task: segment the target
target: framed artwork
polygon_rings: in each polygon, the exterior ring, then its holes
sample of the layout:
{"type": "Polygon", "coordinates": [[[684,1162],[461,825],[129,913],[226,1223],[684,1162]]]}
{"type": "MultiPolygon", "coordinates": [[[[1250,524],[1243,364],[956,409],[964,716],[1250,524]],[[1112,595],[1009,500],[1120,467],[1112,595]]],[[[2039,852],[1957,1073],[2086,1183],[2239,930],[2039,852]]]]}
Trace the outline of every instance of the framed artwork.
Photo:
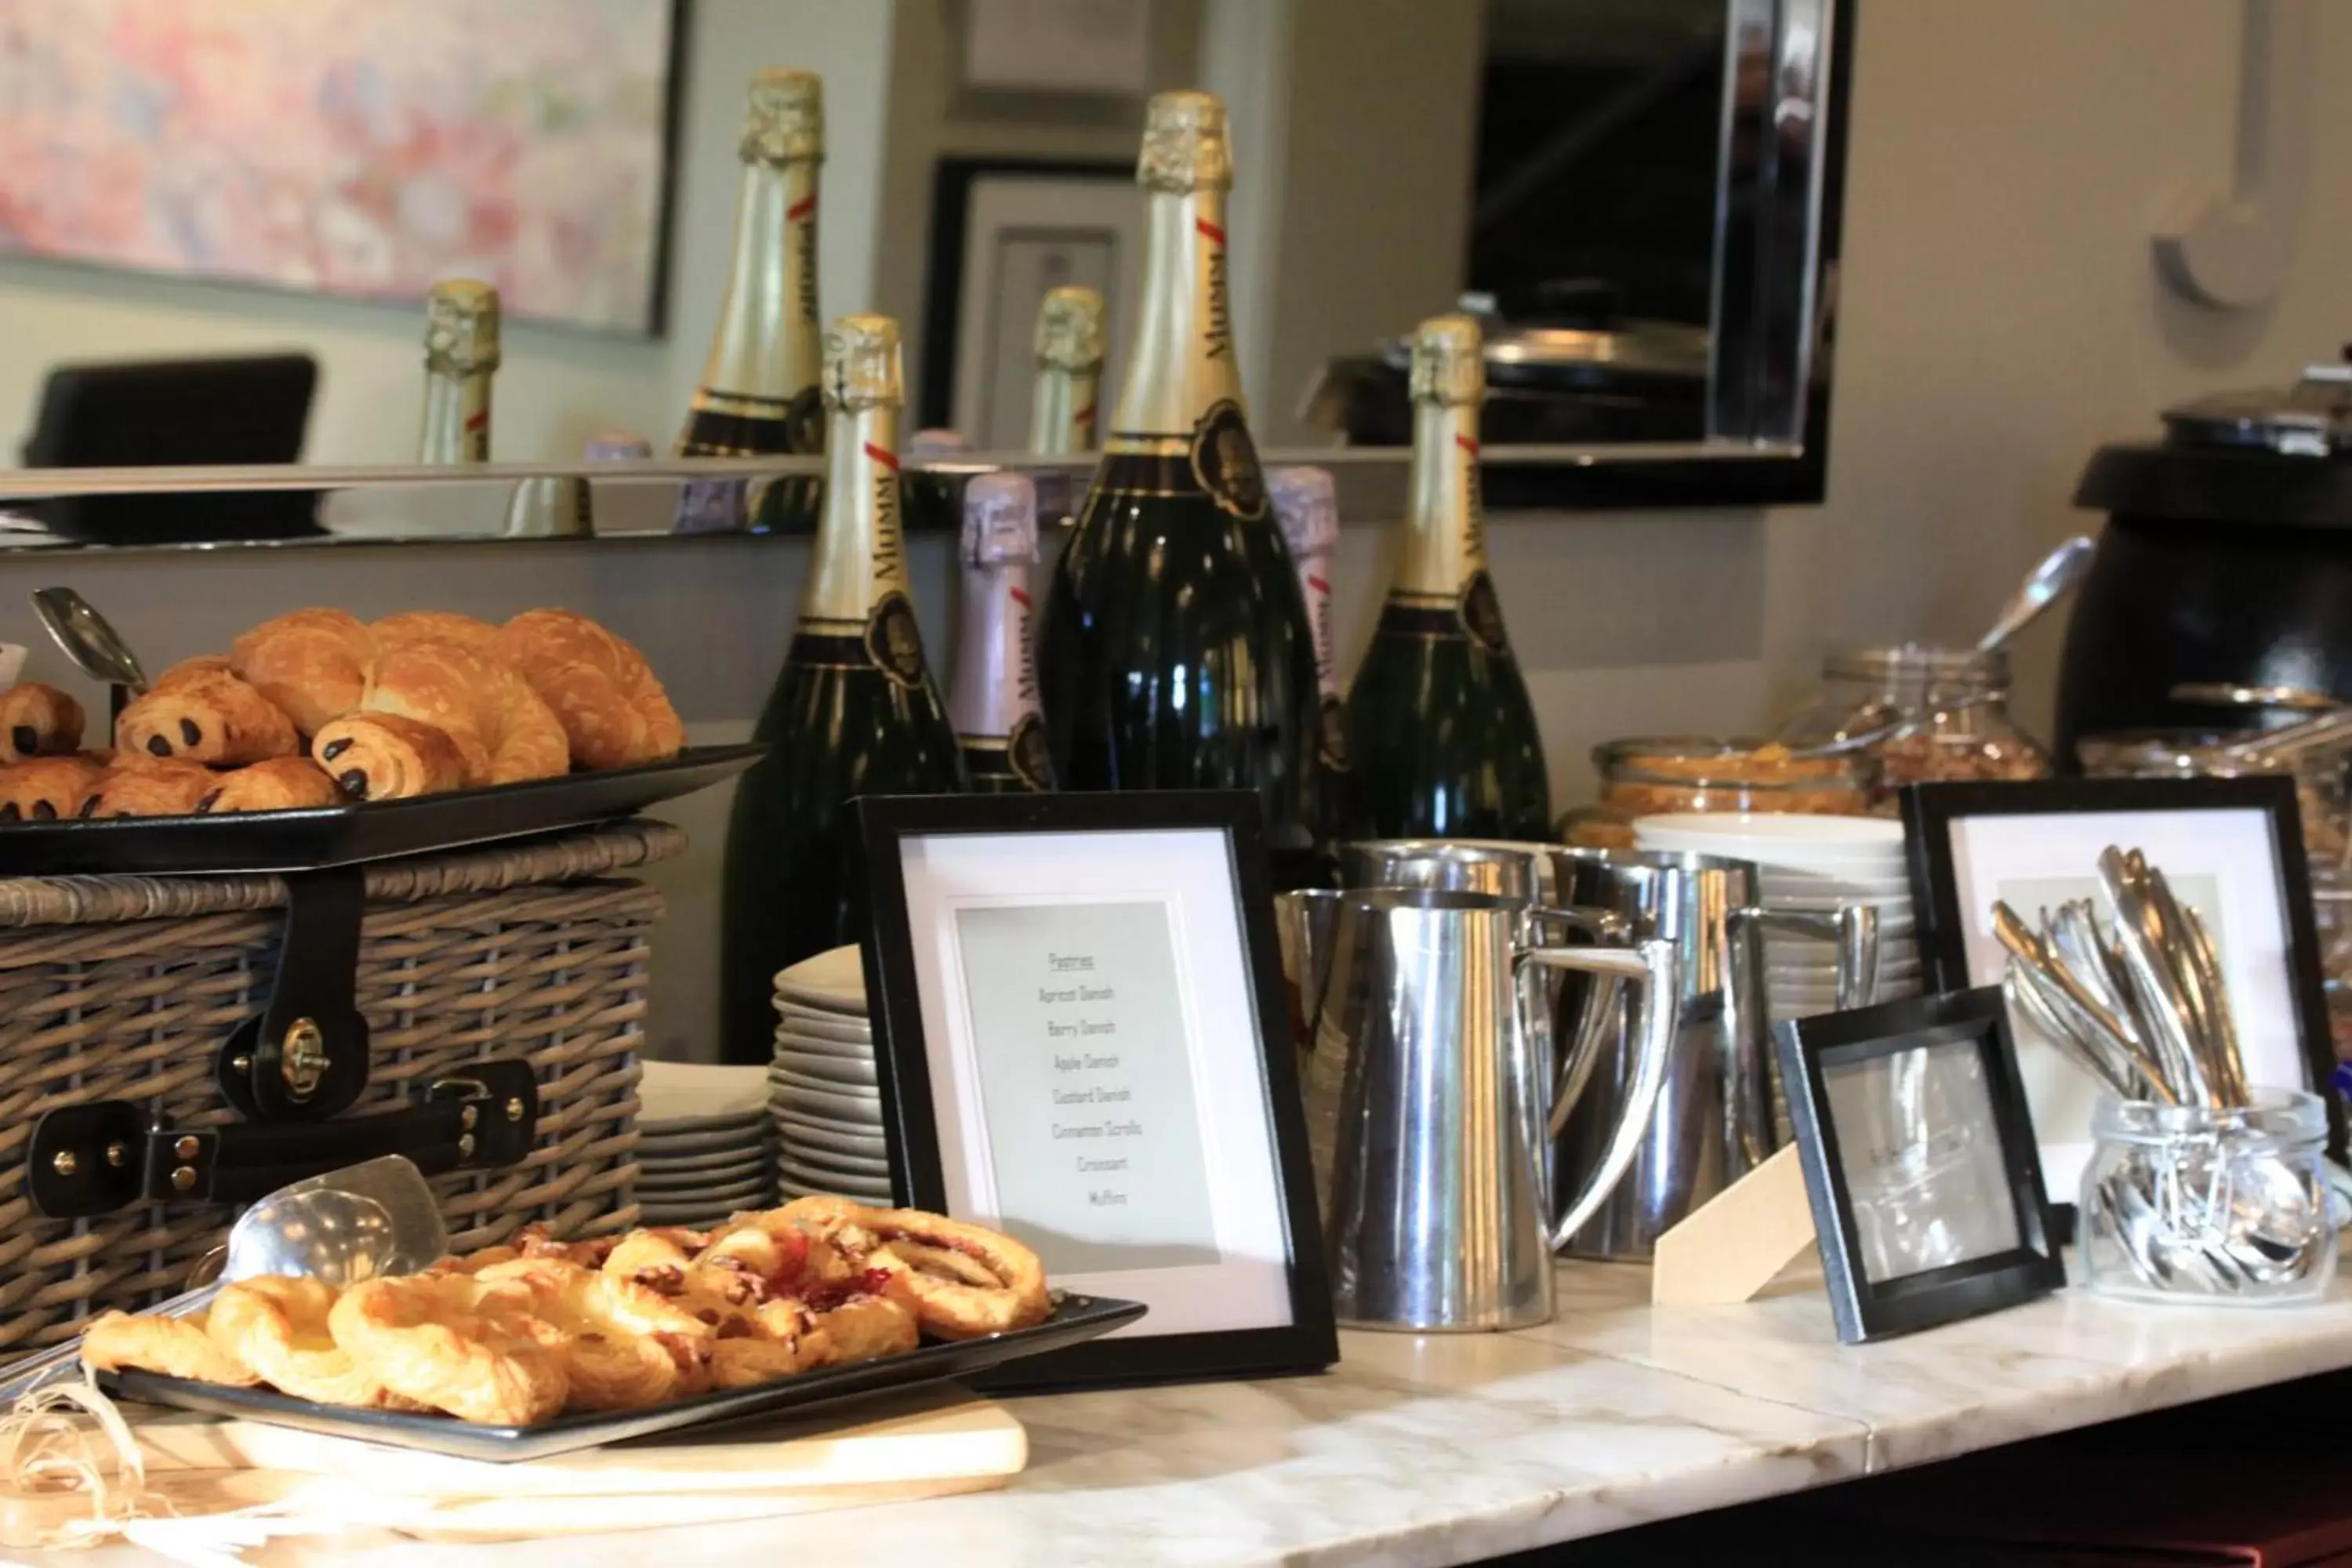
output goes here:
{"type": "Polygon", "coordinates": [[[1301,1373],[1328,1366],[1338,1352],[1255,795],[1243,791],[867,798],[858,802],[869,880],[874,937],[863,949],[894,1189],[918,1205],[1004,1229],[1037,1249],[1054,1283],[1087,1294],[1146,1301],[1148,1316],[1104,1339],[1003,1370],[1022,1385],[1301,1373]]]}
{"type": "Polygon", "coordinates": [[[1849,1343],[1879,1339],[2016,1305],[2060,1288],[2066,1280],[2001,994],[1990,987],[1785,1022],[1775,1028],[1775,1043],[1839,1338],[1849,1343]]]}
{"type": "MultiPolygon", "coordinates": [[[[2342,1158],[2345,1133],[2340,1105],[2325,1089],[2334,1065],[2311,893],[2294,783],[2280,776],[2235,779],[2054,780],[2047,782],[1920,784],[1902,792],[1923,962],[1934,990],[1998,985],[2009,958],[1992,931],[1992,905],[2004,900],[2028,921],[2068,900],[2091,899],[2112,920],[2096,872],[2098,856],[2109,845],[2141,850],[2211,931],[2249,1079],[2257,1085],[2320,1091],[2329,1109],[2332,1152],[2342,1158]]],[[[2032,1020],[2016,1014],[2010,1020],[2042,1165],[2053,1190],[2071,1201],[2092,1152],[2091,1115],[2099,1089],[2094,1079],[2064,1059],[2032,1020]]]]}
{"type": "Polygon", "coordinates": [[[0,252],[381,300],[416,300],[440,278],[477,277],[498,287],[506,315],[636,334],[659,331],[683,0],[241,0],[231,5],[190,5],[180,0],[0,0],[0,252]]]}

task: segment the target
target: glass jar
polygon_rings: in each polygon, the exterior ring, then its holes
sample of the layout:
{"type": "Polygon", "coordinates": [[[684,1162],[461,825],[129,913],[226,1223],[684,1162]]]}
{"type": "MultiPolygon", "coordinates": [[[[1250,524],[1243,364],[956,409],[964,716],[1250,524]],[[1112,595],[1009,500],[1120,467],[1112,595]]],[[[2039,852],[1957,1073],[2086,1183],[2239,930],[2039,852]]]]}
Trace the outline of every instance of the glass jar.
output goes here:
{"type": "Polygon", "coordinates": [[[1941,648],[1906,644],[1840,649],[1824,658],[1822,689],[1812,706],[1782,731],[1782,739],[1800,749],[1844,739],[1875,736],[1866,746],[1882,762],[1882,789],[1888,792],[1910,783],[2037,779],[2050,775],[2050,761],[2043,748],[2017,727],[2007,713],[2011,678],[2006,652],[1941,648]]]}
{"type": "Polygon", "coordinates": [[[2347,750],[2340,747],[2315,748],[2284,757],[2244,749],[2265,732],[2252,730],[2166,730],[2125,731],[2082,737],[2074,748],[2086,775],[2094,777],[2244,777],[2273,773],[2290,774],[2295,781],[2305,854],[2315,871],[2343,867],[2352,847],[2352,787],[2347,787],[2347,750]]]}
{"type": "Polygon", "coordinates": [[[2335,1272],[2338,1216],[2325,1169],[2326,1112],[2318,1095],[2297,1090],[2256,1088],[2247,1108],[2175,1107],[2103,1095],[2093,1115],[2094,1152],[2080,1185],[2077,1235],[2084,1281],[2102,1294],[2143,1300],[2266,1305],[2311,1300],[2326,1293],[2335,1272]]]}
{"type": "Polygon", "coordinates": [[[1584,847],[1632,847],[1634,820],[1648,816],[1690,813],[1862,815],[1870,809],[1879,768],[1875,759],[1861,753],[1796,759],[1785,746],[1740,738],[1647,737],[1616,740],[1595,748],[1591,755],[1601,778],[1598,801],[1565,813],[1554,831],[1562,842],[1584,847]]]}

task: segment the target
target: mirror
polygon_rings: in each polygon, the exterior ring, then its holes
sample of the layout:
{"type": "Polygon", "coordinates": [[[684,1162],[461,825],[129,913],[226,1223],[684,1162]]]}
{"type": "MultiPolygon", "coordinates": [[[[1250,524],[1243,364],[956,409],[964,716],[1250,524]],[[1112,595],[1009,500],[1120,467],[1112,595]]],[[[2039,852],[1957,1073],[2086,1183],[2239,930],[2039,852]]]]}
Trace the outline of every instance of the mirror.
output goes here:
{"type": "MultiPolygon", "coordinates": [[[[1226,98],[1234,132],[1231,300],[1255,432],[1270,460],[1337,460],[1348,489],[1392,493],[1409,421],[1399,337],[1424,316],[1467,308],[1488,326],[1490,505],[1696,503],[1818,498],[1839,163],[1838,0],[914,0],[851,8],[814,0],[246,0],[195,26],[172,0],[0,1],[0,324],[15,349],[0,370],[0,451],[15,447],[16,541],[462,536],[566,531],[588,486],[514,487],[521,474],[655,478],[775,473],[808,464],[684,465],[667,458],[703,368],[730,265],[746,77],[770,60],[805,65],[826,79],[817,293],[824,316],[875,308],[905,328],[908,427],[953,427],[984,455],[1027,446],[1032,323],[1045,289],[1084,282],[1106,296],[1108,402],[1131,334],[1141,205],[1132,171],[1144,95],[1199,84],[1226,98]],[[422,475],[427,289],[452,276],[494,282],[502,317],[487,435],[496,483],[374,516],[360,485],[422,475]],[[188,465],[214,468],[210,501],[187,493],[188,465]]],[[[656,510],[589,505],[599,534],[671,526],[656,510]]]]}

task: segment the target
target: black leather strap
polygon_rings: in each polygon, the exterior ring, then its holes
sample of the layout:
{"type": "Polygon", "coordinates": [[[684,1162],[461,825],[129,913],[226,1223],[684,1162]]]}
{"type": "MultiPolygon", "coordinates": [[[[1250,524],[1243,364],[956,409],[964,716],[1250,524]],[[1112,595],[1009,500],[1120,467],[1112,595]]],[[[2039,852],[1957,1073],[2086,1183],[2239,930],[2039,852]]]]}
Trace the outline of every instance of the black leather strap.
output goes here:
{"type": "Polygon", "coordinates": [[[368,1082],[368,1029],[354,1002],[364,900],[364,869],[355,864],[287,874],[289,900],[270,1000],[261,1016],[238,1027],[220,1052],[215,1073],[226,1098],[244,1115],[255,1121],[311,1123],[328,1120],[354,1104],[368,1082]]]}

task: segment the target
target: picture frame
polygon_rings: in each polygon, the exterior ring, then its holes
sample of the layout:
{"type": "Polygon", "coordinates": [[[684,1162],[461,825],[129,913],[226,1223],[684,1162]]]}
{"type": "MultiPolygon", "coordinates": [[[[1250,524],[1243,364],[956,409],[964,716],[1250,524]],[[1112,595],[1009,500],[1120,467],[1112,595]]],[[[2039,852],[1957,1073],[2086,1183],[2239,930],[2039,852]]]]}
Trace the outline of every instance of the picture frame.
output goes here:
{"type": "Polygon", "coordinates": [[[1781,1023],[1773,1034],[1838,1337],[1844,1344],[1874,1341],[2021,1304],[2064,1286],[2065,1271],[2015,1057],[2007,1010],[1998,987],[1982,987],[1781,1023]]]}
{"type": "MultiPolygon", "coordinates": [[[[2318,1091],[2328,1108],[2330,1154],[2345,1156],[2346,1125],[2340,1101],[2326,1089],[2335,1065],[2295,784],[2278,775],[2243,778],[2069,779],[2027,782],[1924,784],[1906,787],[1901,795],[1924,972],[1935,990],[1998,984],[2008,960],[1990,931],[1990,905],[2001,897],[2031,922],[2042,906],[2071,897],[2097,897],[2098,853],[2108,845],[2141,849],[2212,931],[2252,1081],[2318,1091]]],[[[2032,1025],[2011,1016],[2021,1075],[2036,1127],[2041,1163],[2063,1200],[2062,1224],[2071,1221],[2073,1194],[2092,1152],[2089,1117],[2098,1087],[2044,1044],[2032,1025]]]]}
{"type": "Polygon", "coordinates": [[[1312,1373],[1337,1361],[1338,1344],[1255,795],[1246,791],[866,797],[857,801],[873,924],[863,951],[893,1189],[903,1202],[1003,1228],[1037,1247],[1055,1283],[1092,1295],[1145,1300],[1151,1313],[1107,1338],[1004,1368],[987,1386],[1020,1388],[1312,1373]]]}

